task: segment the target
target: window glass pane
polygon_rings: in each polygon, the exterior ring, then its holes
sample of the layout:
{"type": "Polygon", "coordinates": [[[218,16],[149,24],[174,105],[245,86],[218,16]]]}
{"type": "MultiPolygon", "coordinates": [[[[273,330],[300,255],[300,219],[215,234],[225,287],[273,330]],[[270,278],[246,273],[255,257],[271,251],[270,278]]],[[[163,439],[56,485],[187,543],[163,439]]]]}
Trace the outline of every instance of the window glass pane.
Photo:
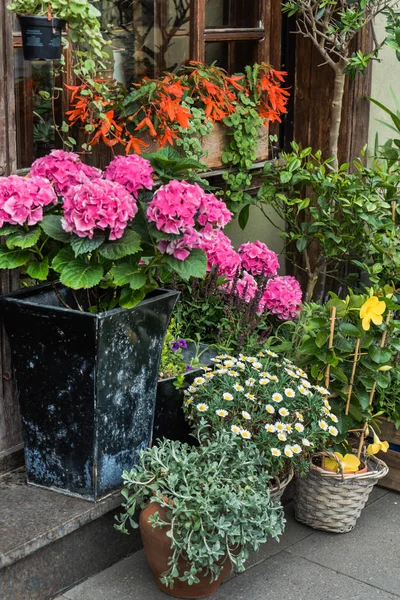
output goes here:
{"type": "Polygon", "coordinates": [[[189,58],[189,34],[190,0],[101,0],[102,22],[103,28],[107,31],[112,44],[110,52],[113,64],[113,76],[126,85],[145,76],[156,77],[167,70],[174,71],[181,63],[189,58]]]}
{"type": "Polygon", "coordinates": [[[52,94],[54,83],[53,63],[41,61],[24,61],[22,52],[22,48],[15,48],[14,62],[16,113],[17,153],[17,168],[29,168],[33,160],[50,152],[55,146],[55,132],[53,126],[53,112],[51,99],[44,97],[46,92],[52,94]]]}
{"type": "Polygon", "coordinates": [[[207,0],[206,9],[206,28],[212,28],[237,27],[242,28],[259,26],[259,0],[207,0]]]}
{"type": "Polygon", "coordinates": [[[230,73],[243,72],[245,66],[253,64],[257,61],[257,46],[258,42],[246,41],[232,41],[228,42],[207,42],[205,45],[205,63],[210,64],[216,60],[217,65],[225,69],[230,73]]]}

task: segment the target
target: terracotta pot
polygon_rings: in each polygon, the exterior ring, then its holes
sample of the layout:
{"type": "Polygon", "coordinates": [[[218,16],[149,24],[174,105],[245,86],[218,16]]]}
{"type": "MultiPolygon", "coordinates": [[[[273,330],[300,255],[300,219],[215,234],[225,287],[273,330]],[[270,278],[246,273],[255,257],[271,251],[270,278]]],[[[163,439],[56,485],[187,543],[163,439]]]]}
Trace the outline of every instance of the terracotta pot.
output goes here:
{"type": "MultiPolygon", "coordinates": [[[[367,472],[368,470],[368,466],[363,462],[361,462],[360,468],[356,471],[354,471],[350,469],[344,469],[344,474],[352,474],[359,475],[367,472]],[[361,466],[364,465],[363,467],[361,466]]],[[[325,467],[324,462],[326,461],[323,461],[322,469],[327,472],[337,473],[339,469],[330,469],[325,467]]]]}
{"type": "MultiPolygon", "coordinates": [[[[161,519],[166,520],[167,509],[161,506],[157,503],[148,503],[141,513],[139,523],[144,549],[148,561],[154,575],[156,584],[161,591],[175,598],[194,599],[206,597],[214,593],[231,570],[231,565],[229,560],[225,561],[224,566],[220,574],[219,578],[211,583],[209,574],[204,576],[197,574],[201,582],[189,586],[187,582],[183,582],[178,579],[174,580],[174,587],[171,589],[163,585],[160,580],[160,575],[169,569],[168,560],[171,553],[171,539],[166,535],[168,527],[160,527],[155,528],[148,522],[148,518],[158,512],[161,519]]],[[[188,570],[188,565],[182,557],[179,561],[179,569],[182,574],[184,570],[188,570]]]]}

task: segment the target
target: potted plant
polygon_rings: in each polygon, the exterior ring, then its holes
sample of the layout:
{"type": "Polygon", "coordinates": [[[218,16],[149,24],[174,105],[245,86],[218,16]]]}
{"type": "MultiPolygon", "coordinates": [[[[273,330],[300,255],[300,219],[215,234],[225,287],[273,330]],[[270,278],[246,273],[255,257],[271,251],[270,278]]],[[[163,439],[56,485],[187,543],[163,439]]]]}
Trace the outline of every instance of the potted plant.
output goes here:
{"type": "Polygon", "coordinates": [[[238,358],[228,355],[220,355],[213,359],[216,368],[209,376],[195,382],[185,392],[186,398],[185,411],[190,422],[203,429],[205,424],[210,425],[203,434],[209,436],[218,431],[229,431],[245,445],[256,445],[267,461],[269,474],[274,478],[271,489],[271,495],[278,500],[295,472],[303,473],[307,470],[309,457],[314,448],[324,446],[338,434],[336,426],[337,418],[330,411],[325,389],[310,383],[305,372],[297,367],[287,359],[278,357],[274,352],[267,350],[254,356],[239,354],[238,358]]]}
{"type": "Polygon", "coordinates": [[[174,180],[152,193],[152,170],[148,161],[135,155],[115,158],[104,172],[83,164],[75,154],[55,151],[34,162],[28,178],[15,176],[0,178],[0,232],[6,241],[0,248],[0,268],[20,268],[26,289],[1,297],[1,312],[10,339],[24,427],[28,482],[66,491],[91,499],[99,499],[120,485],[118,472],[135,463],[137,450],[146,447],[151,439],[159,361],[163,340],[171,312],[178,296],[177,292],[159,287],[174,272],[185,278],[205,275],[207,261],[205,253],[195,243],[202,230],[223,227],[231,217],[224,204],[195,184],[174,180]],[[42,286],[31,287],[37,280],[49,282],[42,286]]]}
{"type": "Polygon", "coordinates": [[[139,524],[145,551],[159,589],[177,598],[202,598],[214,592],[233,566],[238,571],[242,571],[250,552],[256,551],[269,536],[278,539],[283,530],[284,521],[282,507],[271,499],[268,486],[269,475],[263,457],[254,445],[243,446],[230,434],[221,432],[208,442],[197,447],[166,440],[149,450],[141,452],[139,465],[123,473],[125,502],[123,506],[126,511],[120,517],[117,529],[128,534],[127,526],[137,527],[134,518],[137,509],[142,509],[139,524]]]}
{"type": "Polygon", "coordinates": [[[166,438],[183,442],[193,443],[194,439],[191,435],[191,428],[185,419],[183,410],[184,398],[184,389],[190,386],[192,382],[209,370],[210,359],[217,353],[207,345],[183,339],[181,335],[175,319],[171,319],[162,350],[160,363],[153,431],[153,440],[166,438]]]}
{"type": "Polygon", "coordinates": [[[106,43],[101,32],[99,18],[101,13],[87,0],[14,0],[8,8],[17,14],[21,27],[24,57],[25,60],[60,60],[62,47],[61,40],[62,29],[68,24],[70,38],[73,43],[84,45],[79,51],[83,51],[82,63],[86,62],[86,72],[93,70],[90,62],[95,56],[102,61],[103,57],[102,50],[106,43]]]}

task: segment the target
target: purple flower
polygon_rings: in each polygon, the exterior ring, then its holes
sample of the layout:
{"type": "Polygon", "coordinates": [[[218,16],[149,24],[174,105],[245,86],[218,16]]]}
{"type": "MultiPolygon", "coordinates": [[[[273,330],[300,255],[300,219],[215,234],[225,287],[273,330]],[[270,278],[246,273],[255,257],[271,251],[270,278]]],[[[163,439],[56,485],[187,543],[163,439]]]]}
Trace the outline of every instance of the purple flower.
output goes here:
{"type": "Polygon", "coordinates": [[[185,368],[185,370],[190,371],[194,370],[193,369],[193,367],[189,365],[186,365],[185,368]]]}
{"type": "Polygon", "coordinates": [[[177,340],[176,340],[170,344],[171,348],[171,350],[175,352],[181,348],[185,349],[186,347],[187,349],[187,344],[185,340],[181,338],[177,340]]]}

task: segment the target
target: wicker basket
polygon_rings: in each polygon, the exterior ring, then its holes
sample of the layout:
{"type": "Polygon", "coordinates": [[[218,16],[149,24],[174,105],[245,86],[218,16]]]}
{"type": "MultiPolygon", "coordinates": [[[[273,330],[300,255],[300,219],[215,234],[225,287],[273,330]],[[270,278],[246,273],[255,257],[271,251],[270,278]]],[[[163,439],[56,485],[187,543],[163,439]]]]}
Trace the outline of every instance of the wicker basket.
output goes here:
{"type": "Polygon", "coordinates": [[[286,488],[292,479],[293,477],[293,471],[289,472],[282,480],[275,478],[276,485],[272,486],[270,490],[270,496],[272,500],[276,502],[281,501],[282,496],[286,488]]]}
{"type": "Polygon", "coordinates": [[[315,529],[338,533],[345,533],[350,531],[354,528],[361,513],[375,484],[388,473],[388,467],[384,462],[373,456],[364,459],[369,470],[362,474],[344,474],[342,465],[333,453],[324,452],[315,456],[328,456],[336,460],[339,465],[340,472],[329,472],[312,463],[309,471],[306,476],[296,479],[294,503],[296,520],[306,524],[315,529]]]}

